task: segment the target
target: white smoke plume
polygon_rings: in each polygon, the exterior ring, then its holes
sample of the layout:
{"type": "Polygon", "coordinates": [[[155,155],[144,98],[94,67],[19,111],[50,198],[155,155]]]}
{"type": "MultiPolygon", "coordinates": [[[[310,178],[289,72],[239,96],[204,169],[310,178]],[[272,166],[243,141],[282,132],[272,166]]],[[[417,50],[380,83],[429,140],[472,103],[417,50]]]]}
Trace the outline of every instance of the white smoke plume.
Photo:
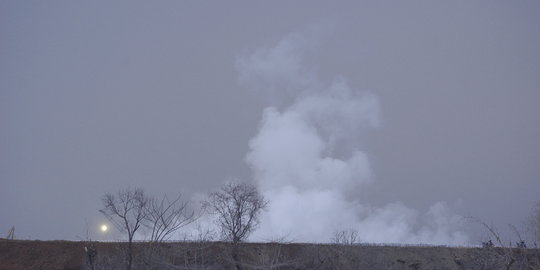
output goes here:
{"type": "Polygon", "coordinates": [[[468,236],[459,230],[460,217],[450,213],[444,203],[435,203],[425,214],[407,207],[399,202],[391,203],[381,208],[375,208],[362,204],[355,198],[354,193],[373,180],[373,175],[367,155],[361,148],[361,136],[365,131],[380,126],[380,108],[378,100],[373,94],[354,91],[343,78],[338,77],[326,84],[306,62],[306,58],[313,49],[311,43],[315,41],[298,34],[292,34],[280,41],[275,47],[257,49],[253,54],[237,57],[237,68],[241,83],[249,88],[262,93],[271,100],[271,106],[264,109],[258,133],[249,143],[250,150],[246,157],[246,162],[251,168],[260,190],[270,202],[269,210],[263,214],[261,226],[253,237],[255,241],[285,236],[297,241],[316,242],[328,242],[334,231],[342,229],[356,229],[362,242],[380,243],[464,244],[468,236]]]}

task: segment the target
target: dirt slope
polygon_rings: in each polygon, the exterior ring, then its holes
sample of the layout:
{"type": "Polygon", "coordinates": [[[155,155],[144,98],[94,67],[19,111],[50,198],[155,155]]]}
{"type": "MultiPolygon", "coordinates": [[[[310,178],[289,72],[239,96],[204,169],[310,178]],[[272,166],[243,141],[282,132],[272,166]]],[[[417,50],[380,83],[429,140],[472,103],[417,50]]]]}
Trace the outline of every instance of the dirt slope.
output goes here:
{"type": "MultiPolygon", "coordinates": [[[[246,243],[237,247],[243,269],[375,269],[435,269],[439,270],[450,269],[508,269],[540,269],[540,253],[538,249],[466,248],[434,247],[407,247],[356,245],[350,246],[336,245],[257,243],[246,243]]],[[[58,241],[0,240],[0,270],[39,269],[93,269],[120,269],[124,267],[123,254],[125,243],[80,242],[58,241]],[[97,254],[89,261],[84,247],[94,246],[97,254]]],[[[236,264],[232,259],[231,254],[235,247],[230,244],[221,242],[177,242],[158,245],[143,243],[136,243],[136,254],[135,269],[236,269],[236,264]]]]}
{"type": "Polygon", "coordinates": [[[46,269],[81,269],[82,262],[84,258],[83,242],[55,241],[32,241],[10,240],[0,240],[0,269],[21,270],[46,269]]]}

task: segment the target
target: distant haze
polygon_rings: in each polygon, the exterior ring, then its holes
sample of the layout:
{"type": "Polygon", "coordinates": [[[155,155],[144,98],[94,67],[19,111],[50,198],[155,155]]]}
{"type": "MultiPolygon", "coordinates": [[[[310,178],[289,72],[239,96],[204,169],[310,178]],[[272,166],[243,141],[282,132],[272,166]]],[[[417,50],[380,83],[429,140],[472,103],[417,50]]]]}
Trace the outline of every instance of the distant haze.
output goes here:
{"type": "Polygon", "coordinates": [[[102,235],[98,226],[106,221],[99,212],[102,194],[130,186],[143,188],[150,194],[181,194],[195,202],[227,180],[238,179],[253,183],[271,202],[251,240],[258,241],[281,237],[297,241],[328,241],[334,230],[356,228],[364,242],[382,242],[453,244],[475,244],[488,236],[475,225],[464,222],[462,216],[475,216],[497,227],[505,237],[512,237],[509,222],[525,232],[525,221],[533,202],[540,200],[540,34],[540,1],[482,1],[422,2],[344,1],[340,2],[308,1],[255,3],[250,1],[214,2],[87,2],[1,1],[0,10],[0,238],[14,225],[18,239],[76,239],[86,237],[87,226],[92,239],[118,238],[119,234],[102,235]]]}

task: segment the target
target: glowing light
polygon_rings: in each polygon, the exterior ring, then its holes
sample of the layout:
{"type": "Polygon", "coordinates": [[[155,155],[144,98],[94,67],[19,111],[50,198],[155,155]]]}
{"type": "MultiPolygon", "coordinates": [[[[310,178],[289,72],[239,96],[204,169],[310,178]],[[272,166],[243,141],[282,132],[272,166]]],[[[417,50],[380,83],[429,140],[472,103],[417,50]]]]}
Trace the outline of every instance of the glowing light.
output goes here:
{"type": "Polygon", "coordinates": [[[101,231],[104,232],[106,232],[108,229],[107,225],[102,225],[101,227],[101,231]]]}

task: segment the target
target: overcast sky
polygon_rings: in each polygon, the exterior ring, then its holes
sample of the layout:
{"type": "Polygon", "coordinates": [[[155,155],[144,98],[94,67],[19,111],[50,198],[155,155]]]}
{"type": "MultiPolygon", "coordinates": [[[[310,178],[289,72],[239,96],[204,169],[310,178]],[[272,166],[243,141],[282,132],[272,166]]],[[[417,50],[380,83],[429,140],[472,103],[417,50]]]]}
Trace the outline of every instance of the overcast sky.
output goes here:
{"type": "MultiPolygon", "coordinates": [[[[114,2],[34,1],[0,1],[0,238],[14,225],[18,239],[74,239],[85,236],[87,222],[92,232],[104,219],[99,212],[102,194],[127,187],[143,187],[149,194],[185,194],[187,199],[214,190],[227,180],[236,179],[254,182],[267,197],[282,200],[264,217],[258,240],[275,233],[294,234],[298,228],[280,222],[298,216],[287,212],[300,201],[328,199],[324,206],[305,203],[306,207],[347,207],[335,211],[343,216],[320,215],[316,221],[307,213],[302,221],[321,225],[320,231],[336,225],[325,222],[329,219],[366,230],[379,223],[392,224],[403,221],[378,219],[388,212],[408,213],[404,219],[412,230],[389,239],[365,236],[366,241],[429,242],[451,241],[458,232],[465,242],[476,243],[483,236],[466,228],[444,228],[444,240],[430,241],[415,220],[455,221],[456,216],[476,216],[506,232],[510,222],[522,229],[533,202],[540,200],[540,2],[536,1],[213,1],[114,2]],[[280,160],[293,167],[285,173],[280,160]],[[341,165],[324,171],[328,163],[341,165]]],[[[309,241],[310,234],[290,238],[309,241]]]]}

